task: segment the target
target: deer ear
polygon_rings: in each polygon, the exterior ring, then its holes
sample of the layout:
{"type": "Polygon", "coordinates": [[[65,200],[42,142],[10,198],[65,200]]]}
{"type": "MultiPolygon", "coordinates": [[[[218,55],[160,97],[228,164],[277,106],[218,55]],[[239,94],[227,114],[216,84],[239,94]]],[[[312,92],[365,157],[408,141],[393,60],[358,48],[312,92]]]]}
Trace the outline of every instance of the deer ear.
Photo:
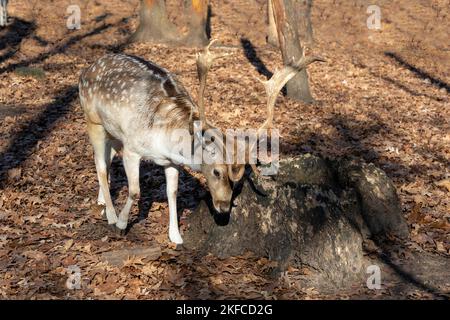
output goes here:
{"type": "Polygon", "coordinates": [[[245,164],[231,164],[229,165],[228,166],[228,175],[231,181],[236,182],[240,181],[242,178],[245,172],[245,164]]]}

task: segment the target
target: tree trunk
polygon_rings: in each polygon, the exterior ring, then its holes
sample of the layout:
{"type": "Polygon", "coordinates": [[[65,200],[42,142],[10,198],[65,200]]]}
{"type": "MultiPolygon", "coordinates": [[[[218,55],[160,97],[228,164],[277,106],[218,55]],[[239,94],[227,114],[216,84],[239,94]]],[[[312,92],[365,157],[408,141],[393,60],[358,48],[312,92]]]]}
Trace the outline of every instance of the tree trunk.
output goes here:
{"type": "Polygon", "coordinates": [[[311,19],[311,15],[313,0],[293,0],[298,3],[296,4],[297,10],[299,16],[297,20],[298,22],[299,37],[301,41],[301,43],[305,46],[311,47],[314,43],[313,36],[313,32],[311,19]]]}
{"type": "Polygon", "coordinates": [[[272,45],[274,46],[278,46],[279,42],[278,37],[273,8],[272,0],[267,0],[267,4],[268,24],[268,31],[267,42],[272,45]]]}
{"type": "MultiPolygon", "coordinates": [[[[303,49],[300,42],[298,33],[297,12],[292,0],[272,0],[275,20],[277,28],[279,43],[285,65],[298,60],[303,56],[303,49]]],[[[310,92],[308,80],[308,76],[306,68],[286,84],[287,96],[296,100],[308,103],[315,102],[310,92]]]]}
{"type": "Polygon", "coordinates": [[[208,44],[209,40],[206,31],[206,27],[208,12],[208,0],[190,0],[187,11],[189,15],[189,32],[183,41],[186,45],[191,46],[204,46],[208,44]]]}
{"type": "MultiPolygon", "coordinates": [[[[299,38],[302,43],[310,47],[314,44],[311,17],[312,6],[313,0],[294,0],[295,2],[296,12],[298,12],[298,18],[295,20],[298,21],[298,28],[299,38]]],[[[278,37],[273,8],[272,0],[267,0],[267,9],[268,29],[267,42],[274,46],[278,46],[279,42],[278,37]]]]}
{"type": "Polygon", "coordinates": [[[7,0],[0,0],[0,27],[6,26],[7,24],[7,0]]]}
{"type": "Polygon", "coordinates": [[[161,43],[170,43],[179,41],[179,35],[175,26],[169,21],[166,10],[165,0],[141,0],[140,5],[140,23],[138,28],[131,38],[131,41],[136,42],[143,42],[147,41],[161,43]]]}
{"type": "Polygon", "coordinates": [[[257,255],[278,262],[279,271],[283,271],[289,266],[300,268],[307,266],[316,272],[323,283],[332,284],[337,287],[350,285],[365,276],[366,266],[372,264],[366,259],[363,246],[368,238],[381,239],[393,236],[406,239],[409,234],[408,227],[402,215],[398,197],[392,183],[384,172],[371,164],[359,163],[344,160],[338,161],[325,160],[311,155],[304,155],[299,157],[281,160],[278,175],[269,180],[257,177],[252,175],[239,186],[232,211],[229,215],[215,213],[207,201],[201,203],[198,209],[187,218],[188,228],[184,235],[185,247],[207,254],[211,253],[220,257],[236,256],[250,251],[257,255]]]}

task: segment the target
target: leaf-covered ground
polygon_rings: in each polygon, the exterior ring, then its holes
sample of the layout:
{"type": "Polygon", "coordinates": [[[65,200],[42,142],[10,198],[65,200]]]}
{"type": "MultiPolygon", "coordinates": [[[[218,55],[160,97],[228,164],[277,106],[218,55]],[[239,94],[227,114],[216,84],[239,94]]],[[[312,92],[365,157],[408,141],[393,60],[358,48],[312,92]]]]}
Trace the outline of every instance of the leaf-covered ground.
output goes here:
{"type": "MultiPolygon", "coordinates": [[[[176,251],[167,244],[168,215],[163,170],[151,164],[142,164],[140,209],[133,208],[133,225],[127,236],[119,237],[106,228],[95,205],[98,189],[91,147],[87,138],[84,119],[78,101],[76,85],[80,71],[109,50],[120,50],[152,60],[176,73],[195,98],[197,87],[195,60],[196,49],[150,44],[124,45],[137,25],[138,0],[79,1],[82,15],[82,29],[71,31],[66,28],[67,6],[78,1],[35,1],[11,0],[9,7],[12,25],[0,32],[0,298],[128,298],[137,299],[194,298],[236,298],[285,299],[371,297],[433,298],[432,294],[418,286],[406,292],[393,292],[387,282],[381,290],[369,291],[363,283],[350,290],[329,294],[301,285],[309,271],[290,268],[281,276],[273,277],[277,265],[266,259],[248,255],[221,260],[211,256],[200,258],[194,252],[176,251]],[[149,245],[162,248],[162,256],[153,262],[141,257],[130,257],[123,266],[114,266],[103,260],[102,252],[149,245]],[[69,290],[66,285],[69,267],[74,265],[81,270],[81,289],[69,290]]],[[[386,171],[396,185],[411,232],[408,249],[418,253],[441,255],[448,259],[450,252],[450,103],[449,0],[377,1],[382,11],[382,31],[370,31],[366,26],[368,0],[316,0],[312,11],[316,44],[307,51],[327,57],[327,63],[312,65],[309,69],[311,87],[317,103],[307,106],[279,96],[274,120],[282,135],[281,151],[285,156],[308,152],[328,157],[357,157],[374,163],[386,171]]],[[[221,46],[216,49],[232,53],[216,63],[209,77],[207,101],[209,119],[220,127],[257,127],[265,118],[265,98],[263,88],[253,77],[264,78],[281,65],[280,52],[265,43],[265,0],[212,0],[211,37],[220,39],[221,46]]],[[[189,214],[205,191],[203,177],[187,173],[181,174],[178,204],[182,217],[189,214]]],[[[117,207],[123,205],[127,191],[126,180],[120,160],[116,159],[113,166],[112,189],[117,207]]],[[[170,0],[171,17],[178,18],[176,0],[170,0]]],[[[449,290],[449,283],[443,283],[443,290],[449,290]]]]}

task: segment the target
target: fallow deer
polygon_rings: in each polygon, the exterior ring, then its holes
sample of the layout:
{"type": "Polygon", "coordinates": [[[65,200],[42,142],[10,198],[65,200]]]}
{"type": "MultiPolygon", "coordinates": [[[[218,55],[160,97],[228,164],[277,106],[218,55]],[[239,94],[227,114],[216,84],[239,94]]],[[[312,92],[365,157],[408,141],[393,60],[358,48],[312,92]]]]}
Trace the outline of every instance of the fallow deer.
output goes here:
{"type": "MultiPolygon", "coordinates": [[[[240,180],[244,174],[245,163],[226,164],[219,162],[210,164],[204,163],[192,163],[192,159],[181,152],[180,141],[172,138],[174,130],[185,129],[190,140],[194,141],[194,122],[200,120],[204,128],[213,128],[206,120],[204,102],[203,103],[207,74],[214,59],[220,56],[209,51],[212,42],[197,57],[198,74],[200,82],[198,104],[194,103],[188,92],[172,73],[162,67],[138,57],[124,54],[109,54],[101,58],[82,72],[79,82],[79,90],[80,102],[86,117],[88,134],[94,150],[95,163],[100,187],[98,198],[98,203],[105,206],[104,211],[109,224],[114,225],[121,230],[126,230],[129,213],[135,199],[140,195],[139,176],[140,160],[150,160],[159,165],[164,167],[169,210],[169,239],[178,245],[183,242],[178,226],[176,203],[179,167],[185,165],[196,171],[200,171],[205,176],[215,209],[219,212],[230,212],[232,196],[232,183],[240,180]],[[111,198],[108,183],[110,165],[114,155],[122,148],[123,162],[128,182],[129,195],[121,212],[117,217],[111,198]]],[[[277,95],[286,82],[307,65],[320,59],[303,57],[298,63],[285,67],[275,73],[269,81],[263,81],[268,95],[268,118],[260,129],[272,127],[273,110],[277,95]]],[[[204,152],[211,153],[215,150],[224,151],[225,141],[219,139],[207,141],[202,138],[199,143],[204,152]]],[[[253,163],[252,168],[256,169],[253,163]]]]}

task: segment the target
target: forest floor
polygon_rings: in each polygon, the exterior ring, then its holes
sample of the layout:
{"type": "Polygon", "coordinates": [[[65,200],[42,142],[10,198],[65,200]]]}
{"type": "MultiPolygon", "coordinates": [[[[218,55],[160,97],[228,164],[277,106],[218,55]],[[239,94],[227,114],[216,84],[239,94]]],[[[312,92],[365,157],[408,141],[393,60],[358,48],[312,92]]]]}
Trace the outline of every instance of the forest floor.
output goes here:
{"type": "MultiPolygon", "coordinates": [[[[387,173],[396,186],[412,236],[405,246],[415,255],[439,257],[443,263],[439,270],[448,274],[437,290],[427,290],[426,284],[413,281],[401,290],[390,279],[396,268],[382,267],[382,290],[371,290],[363,283],[331,293],[320,292],[316,287],[303,287],[301,280],[309,271],[291,268],[277,277],[273,276],[274,263],[250,254],[224,259],[212,256],[200,257],[194,252],[175,250],[167,243],[168,214],[163,170],[146,162],[141,169],[141,212],[135,207],[132,212],[133,227],[125,237],[118,236],[107,229],[95,206],[98,189],[93,157],[78,99],[77,82],[81,70],[108,51],[121,50],[153,61],[175,72],[195,98],[197,87],[195,56],[198,49],[168,47],[164,45],[125,43],[138,24],[138,0],[52,1],[10,0],[11,25],[0,32],[0,298],[68,298],[125,299],[224,298],[288,299],[355,298],[432,298],[450,293],[450,96],[449,1],[416,0],[378,1],[382,15],[382,30],[370,30],[366,27],[368,0],[315,0],[312,16],[315,44],[307,51],[325,56],[328,62],[309,66],[310,84],[317,103],[306,105],[279,96],[274,120],[281,133],[281,157],[310,152],[325,157],[356,157],[375,164],[387,173]],[[121,267],[104,261],[102,252],[149,245],[161,248],[162,256],[152,261],[130,256],[121,267]],[[80,31],[66,29],[67,6],[78,3],[81,7],[82,23],[80,31]],[[68,270],[75,265],[81,273],[81,289],[67,289],[68,270]]],[[[282,65],[280,51],[266,43],[265,0],[212,0],[211,35],[223,45],[217,49],[233,53],[215,64],[210,73],[206,101],[208,118],[219,127],[257,127],[265,120],[265,96],[263,87],[253,77],[265,78],[282,65]]],[[[178,203],[182,224],[205,192],[204,179],[199,175],[185,172],[181,174],[178,203]]],[[[112,172],[112,191],[117,207],[123,205],[127,194],[126,179],[120,159],[115,159],[112,172]]],[[[175,0],[170,0],[171,15],[177,12],[175,0]]]]}

